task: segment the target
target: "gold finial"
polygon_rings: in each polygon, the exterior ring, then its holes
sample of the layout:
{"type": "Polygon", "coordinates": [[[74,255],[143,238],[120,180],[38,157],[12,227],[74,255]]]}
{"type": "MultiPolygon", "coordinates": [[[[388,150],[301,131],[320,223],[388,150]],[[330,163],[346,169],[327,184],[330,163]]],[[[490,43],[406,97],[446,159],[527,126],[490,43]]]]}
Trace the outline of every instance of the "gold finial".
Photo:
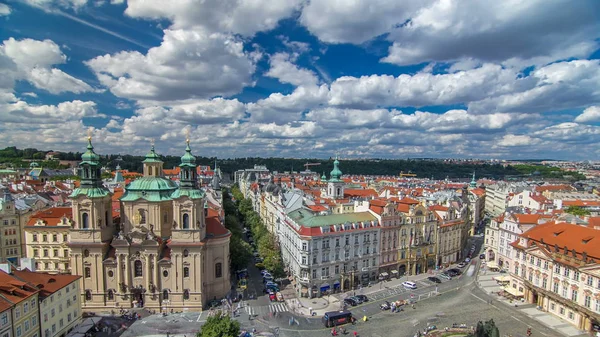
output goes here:
{"type": "Polygon", "coordinates": [[[93,132],[93,128],[89,127],[91,128],[88,128],[87,133],[87,137],[88,141],[91,141],[93,132]]]}

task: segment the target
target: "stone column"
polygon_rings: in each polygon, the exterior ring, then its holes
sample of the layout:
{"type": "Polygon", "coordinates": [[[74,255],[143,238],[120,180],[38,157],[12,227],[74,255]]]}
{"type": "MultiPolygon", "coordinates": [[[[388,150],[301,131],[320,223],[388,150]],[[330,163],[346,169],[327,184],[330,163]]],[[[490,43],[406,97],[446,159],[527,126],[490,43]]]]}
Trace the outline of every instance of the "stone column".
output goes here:
{"type": "Polygon", "coordinates": [[[152,261],[152,255],[147,255],[145,259],[146,265],[146,283],[145,287],[148,291],[150,287],[150,285],[152,282],[153,277],[152,276],[152,265],[151,267],[152,261]]]}
{"type": "Polygon", "coordinates": [[[121,292],[121,284],[124,282],[123,277],[122,259],[122,255],[121,254],[117,254],[116,256],[117,260],[117,275],[118,291],[121,292]]]}

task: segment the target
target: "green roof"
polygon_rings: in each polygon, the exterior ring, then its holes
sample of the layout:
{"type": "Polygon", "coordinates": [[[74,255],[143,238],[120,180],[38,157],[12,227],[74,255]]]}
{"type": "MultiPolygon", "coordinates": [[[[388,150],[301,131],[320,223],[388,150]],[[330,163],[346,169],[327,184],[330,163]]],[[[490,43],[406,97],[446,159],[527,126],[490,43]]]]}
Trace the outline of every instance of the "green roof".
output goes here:
{"type": "Polygon", "coordinates": [[[360,222],[377,221],[377,218],[368,212],[362,212],[341,214],[323,215],[313,215],[310,211],[303,209],[292,212],[288,215],[299,224],[305,227],[318,227],[339,224],[360,222]]]}
{"type": "Polygon", "coordinates": [[[81,164],[84,164],[97,165],[100,158],[99,157],[94,151],[94,149],[91,141],[91,137],[88,137],[88,141],[87,150],[82,156],[82,160],[81,164]]]}
{"type": "Polygon", "coordinates": [[[154,145],[153,144],[150,151],[145,157],[145,161],[144,159],[143,163],[156,162],[162,162],[159,156],[155,151],[154,145]]]}
{"type": "Polygon", "coordinates": [[[184,196],[186,196],[191,199],[200,199],[204,197],[205,195],[203,191],[198,189],[183,189],[179,188],[174,192],[172,193],[171,198],[174,199],[184,196]]]}
{"type": "Polygon", "coordinates": [[[0,174],[13,174],[17,173],[16,171],[8,169],[0,169],[0,174]]]}
{"type": "Polygon", "coordinates": [[[171,199],[171,195],[178,187],[175,182],[165,178],[159,177],[142,177],[133,181],[125,187],[125,192],[120,201],[134,201],[140,199],[144,199],[150,201],[158,201],[169,200],[171,199]]]}
{"type": "Polygon", "coordinates": [[[77,188],[71,193],[70,198],[75,198],[79,196],[80,195],[85,195],[89,198],[101,198],[109,195],[110,191],[107,189],[103,187],[95,187],[89,188],[79,187],[81,188],[77,188]]]}
{"type": "Polygon", "coordinates": [[[180,167],[196,167],[196,159],[191,153],[191,149],[189,145],[189,141],[187,141],[186,152],[181,158],[181,162],[180,167]]]}
{"type": "Polygon", "coordinates": [[[337,156],[334,162],[334,167],[332,171],[330,173],[330,181],[333,182],[339,182],[341,181],[340,178],[342,175],[342,173],[338,166],[339,164],[339,163],[337,156]]]}

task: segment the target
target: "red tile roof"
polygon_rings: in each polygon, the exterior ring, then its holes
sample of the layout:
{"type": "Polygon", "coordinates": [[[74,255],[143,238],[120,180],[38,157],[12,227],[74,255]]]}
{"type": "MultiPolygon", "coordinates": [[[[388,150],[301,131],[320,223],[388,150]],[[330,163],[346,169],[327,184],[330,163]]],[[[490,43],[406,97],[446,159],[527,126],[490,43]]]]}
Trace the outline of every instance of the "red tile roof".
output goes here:
{"type": "Polygon", "coordinates": [[[592,200],[566,200],[562,202],[563,207],[567,207],[571,206],[578,207],[596,207],[600,206],[600,201],[592,200]]]}
{"type": "Polygon", "coordinates": [[[539,214],[514,214],[514,216],[519,224],[537,224],[539,220],[542,216],[539,214]]]}
{"type": "Polygon", "coordinates": [[[594,229],[589,227],[565,223],[555,223],[551,222],[542,224],[534,227],[519,236],[542,243],[542,241],[550,246],[558,245],[561,251],[566,247],[570,254],[573,249],[579,254],[586,252],[589,257],[596,259],[600,261],[600,231],[594,229]]]}
{"type": "Polygon", "coordinates": [[[72,209],[69,207],[54,207],[46,210],[40,211],[31,216],[26,226],[34,226],[39,219],[43,220],[46,226],[57,226],[61,221],[62,217],[72,218],[72,209]]]}
{"type": "Polygon", "coordinates": [[[0,295],[5,299],[14,304],[19,303],[30,298],[39,292],[34,286],[18,279],[15,277],[5,272],[0,270],[0,295]]]}
{"type": "Polygon", "coordinates": [[[308,208],[315,212],[320,212],[328,210],[328,208],[324,206],[320,205],[308,205],[308,208]]]}
{"type": "Polygon", "coordinates": [[[206,224],[207,226],[206,231],[207,235],[211,234],[215,237],[220,237],[225,236],[231,234],[221,223],[219,219],[219,213],[216,209],[208,208],[208,215],[206,218],[206,224]]]}
{"type": "Polygon", "coordinates": [[[430,210],[435,211],[440,211],[447,212],[449,208],[445,206],[441,205],[433,205],[429,207],[430,210]]]}
{"type": "Polygon", "coordinates": [[[419,201],[416,200],[408,197],[405,197],[397,202],[401,203],[399,204],[403,204],[414,205],[419,204],[419,201]]]}
{"type": "Polygon", "coordinates": [[[11,308],[13,305],[12,303],[6,300],[1,297],[0,298],[0,313],[5,311],[11,308]]]}
{"type": "Polygon", "coordinates": [[[376,197],[378,196],[376,191],[372,189],[344,189],[344,197],[376,197]]]}
{"type": "Polygon", "coordinates": [[[78,280],[83,276],[75,275],[70,275],[64,274],[54,275],[38,272],[32,272],[28,270],[13,270],[13,275],[17,278],[36,286],[40,291],[40,295],[44,296],[48,296],[78,280]]]}
{"type": "Polygon", "coordinates": [[[475,188],[475,189],[470,190],[470,192],[478,196],[479,197],[483,196],[484,194],[485,196],[486,191],[483,189],[479,188],[475,188]]]}

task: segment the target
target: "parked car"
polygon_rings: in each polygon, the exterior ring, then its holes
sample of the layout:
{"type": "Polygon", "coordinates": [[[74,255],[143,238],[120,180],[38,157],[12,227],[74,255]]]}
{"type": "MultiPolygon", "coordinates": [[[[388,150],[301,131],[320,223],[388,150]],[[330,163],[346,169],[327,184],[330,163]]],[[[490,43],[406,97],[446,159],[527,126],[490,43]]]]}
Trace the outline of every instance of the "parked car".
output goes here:
{"type": "Polygon", "coordinates": [[[406,288],[411,289],[417,289],[417,287],[416,283],[415,283],[411,281],[405,281],[401,284],[406,288]]]}
{"type": "Polygon", "coordinates": [[[264,269],[260,271],[261,275],[264,276],[266,274],[270,274],[270,272],[268,270],[264,269]]]}
{"type": "Polygon", "coordinates": [[[358,304],[362,304],[364,302],[361,300],[356,296],[351,296],[353,297],[349,297],[353,300],[358,304]]]}
{"type": "Polygon", "coordinates": [[[464,262],[462,262],[457,265],[458,268],[462,268],[466,266],[468,264],[464,262]]]}
{"type": "Polygon", "coordinates": [[[344,304],[352,306],[356,306],[359,304],[351,297],[349,298],[345,298],[343,302],[344,304]]]}
{"type": "Polygon", "coordinates": [[[267,276],[269,277],[263,277],[263,282],[266,283],[270,282],[274,283],[274,280],[272,276],[267,276]]]}
{"type": "Polygon", "coordinates": [[[441,283],[442,281],[437,277],[431,276],[427,278],[430,281],[436,283],[441,283]]]}
{"type": "Polygon", "coordinates": [[[257,258],[258,257],[260,256],[258,252],[256,251],[253,252],[253,257],[257,258]]]}
{"type": "Polygon", "coordinates": [[[456,276],[460,275],[462,273],[459,269],[455,268],[451,268],[453,269],[449,269],[445,272],[449,275],[453,277],[456,276]]]}
{"type": "Polygon", "coordinates": [[[387,301],[383,302],[380,306],[380,309],[383,310],[389,310],[391,307],[391,303],[387,301]]]}
{"type": "Polygon", "coordinates": [[[276,292],[274,290],[270,289],[266,290],[268,291],[269,300],[273,302],[273,301],[277,301],[276,292]]]}
{"type": "Polygon", "coordinates": [[[273,276],[267,271],[263,272],[261,272],[261,273],[263,277],[263,279],[268,277],[273,278],[273,276]]]}
{"type": "Polygon", "coordinates": [[[469,263],[470,263],[471,259],[470,257],[467,257],[464,262],[469,263]]]}
{"type": "Polygon", "coordinates": [[[368,302],[368,297],[365,295],[356,295],[355,297],[359,299],[362,302],[368,302]]]}
{"type": "Polygon", "coordinates": [[[444,272],[442,274],[441,272],[438,276],[442,278],[447,280],[451,280],[452,278],[453,277],[448,274],[444,272]]]}
{"type": "Polygon", "coordinates": [[[262,263],[263,261],[263,259],[259,257],[255,257],[255,263],[262,263]]]}

